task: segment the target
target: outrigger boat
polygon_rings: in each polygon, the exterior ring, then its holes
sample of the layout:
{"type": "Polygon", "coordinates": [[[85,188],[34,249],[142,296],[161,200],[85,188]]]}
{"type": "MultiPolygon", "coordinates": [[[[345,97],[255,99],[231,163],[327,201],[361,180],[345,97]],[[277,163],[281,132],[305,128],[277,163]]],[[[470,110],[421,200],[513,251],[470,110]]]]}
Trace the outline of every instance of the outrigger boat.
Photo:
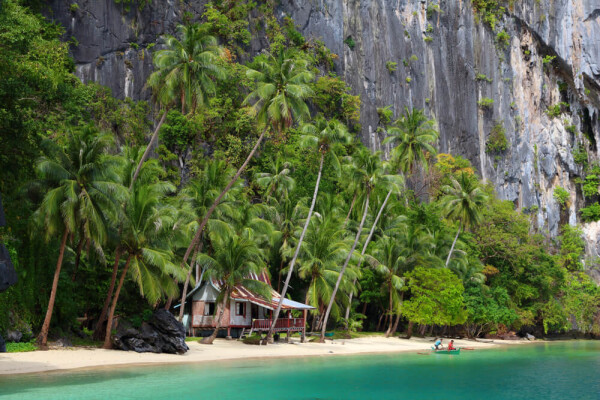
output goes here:
{"type": "Polygon", "coordinates": [[[437,354],[460,354],[460,348],[457,348],[453,350],[449,350],[445,349],[437,350],[432,345],[432,351],[437,354]]]}

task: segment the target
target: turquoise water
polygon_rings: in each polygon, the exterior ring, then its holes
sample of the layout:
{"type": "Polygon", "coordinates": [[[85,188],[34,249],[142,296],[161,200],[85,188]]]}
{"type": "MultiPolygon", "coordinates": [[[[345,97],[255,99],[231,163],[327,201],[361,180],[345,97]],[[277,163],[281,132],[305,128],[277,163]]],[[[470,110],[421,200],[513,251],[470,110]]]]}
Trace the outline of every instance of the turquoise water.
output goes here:
{"type": "Polygon", "coordinates": [[[411,354],[317,357],[263,360],[227,361],[197,365],[179,365],[119,368],[0,377],[0,400],[21,399],[104,399],[245,399],[436,399],[600,399],[600,342],[576,341],[508,347],[490,350],[464,351],[459,355],[411,354]]]}

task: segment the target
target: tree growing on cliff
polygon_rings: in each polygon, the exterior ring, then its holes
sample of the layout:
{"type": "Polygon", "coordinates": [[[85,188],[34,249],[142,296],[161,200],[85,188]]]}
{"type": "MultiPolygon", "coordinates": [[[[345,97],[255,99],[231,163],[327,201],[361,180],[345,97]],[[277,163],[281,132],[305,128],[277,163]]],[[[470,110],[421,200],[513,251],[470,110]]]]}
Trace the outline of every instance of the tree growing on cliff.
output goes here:
{"type": "Polygon", "coordinates": [[[208,29],[204,24],[178,25],[180,39],[170,35],[163,36],[166,48],[155,53],[153,60],[156,70],[148,77],[147,86],[152,89],[154,99],[163,110],[163,114],[138,165],[132,181],[136,180],[142,165],[147,159],[153,144],[157,141],[158,134],[167,114],[168,109],[179,102],[182,114],[191,113],[205,104],[207,97],[216,93],[216,85],[215,81],[226,77],[225,70],[222,65],[223,48],[218,45],[216,38],[208,34],[208,29]]]}

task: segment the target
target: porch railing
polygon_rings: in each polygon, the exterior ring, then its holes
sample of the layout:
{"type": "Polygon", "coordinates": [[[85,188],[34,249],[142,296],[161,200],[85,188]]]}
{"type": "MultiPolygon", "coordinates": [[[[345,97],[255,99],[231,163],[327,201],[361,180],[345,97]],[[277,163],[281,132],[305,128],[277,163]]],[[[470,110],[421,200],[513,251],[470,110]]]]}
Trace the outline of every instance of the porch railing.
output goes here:
{"type": "MultiPolygon", "coordinates": [[[[299,331],[303,330],[305,326],[305,322],[304,318],[279,318],[276,323],[274,331],[299,331]]],[[[268,331],[272,323],[272,319],[254,319],[252,322],[252,331],[268,331]]]]}

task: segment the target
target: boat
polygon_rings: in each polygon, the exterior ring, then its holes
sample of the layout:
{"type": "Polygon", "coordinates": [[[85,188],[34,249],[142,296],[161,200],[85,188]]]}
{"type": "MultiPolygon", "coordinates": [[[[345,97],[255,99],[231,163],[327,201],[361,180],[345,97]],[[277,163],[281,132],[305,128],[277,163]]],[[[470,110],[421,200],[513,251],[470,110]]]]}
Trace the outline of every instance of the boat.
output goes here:
{"type": "Polygon", "coordinates": [[[435,347],[432,346],[432,351],[437,354],[456,354],[456,355],[460,354],[460,352],[461,348],[457,348],[453,350],[441,349],[443,350],[436,350],[435,347]]]}

